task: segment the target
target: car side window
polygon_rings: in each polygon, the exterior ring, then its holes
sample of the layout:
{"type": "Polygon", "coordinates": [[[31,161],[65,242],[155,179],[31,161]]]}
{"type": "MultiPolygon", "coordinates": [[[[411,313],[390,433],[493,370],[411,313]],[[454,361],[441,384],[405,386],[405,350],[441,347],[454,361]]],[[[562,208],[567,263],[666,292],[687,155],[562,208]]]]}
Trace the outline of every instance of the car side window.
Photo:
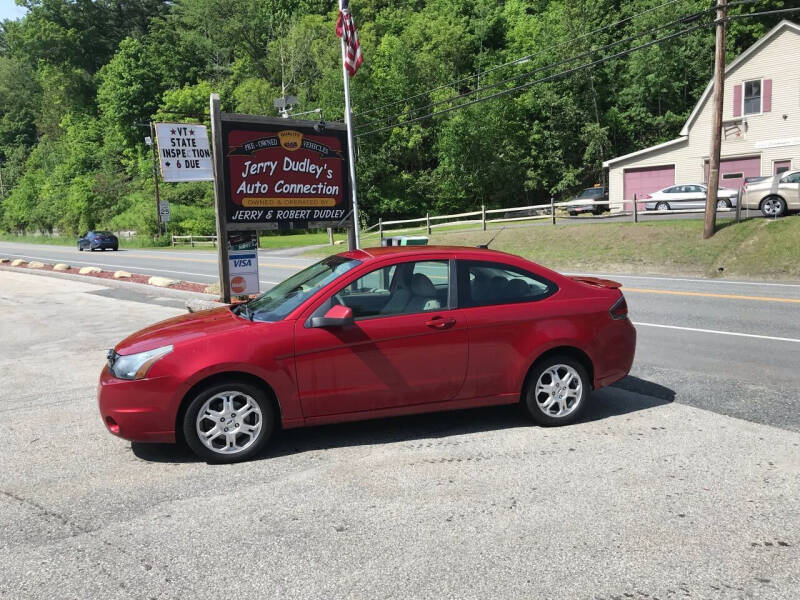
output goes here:
{"type": "Polygon", "coordinates": [[[787,175],[780,180],[781,183],[800,183],[800,172],[798,172],[787,175]]]}
{"type": "Polygon", "coordinates": [[[370,272],[347,285],[334,295],[333,300],[351,308],[355,320],[370,318],[427,312],[447,308],[449,296],[449,260],[407,262],[383,267],[370,272]]]}
{"type": "Polygon", "coordinates": [[[548,280],[518,268],[500,263],[484,261],[458,261],[459,274],[458,285],[459,307],[471,307],[501,304],[538,301],[548,297],[558,290],[556,284],[548,280]]]}

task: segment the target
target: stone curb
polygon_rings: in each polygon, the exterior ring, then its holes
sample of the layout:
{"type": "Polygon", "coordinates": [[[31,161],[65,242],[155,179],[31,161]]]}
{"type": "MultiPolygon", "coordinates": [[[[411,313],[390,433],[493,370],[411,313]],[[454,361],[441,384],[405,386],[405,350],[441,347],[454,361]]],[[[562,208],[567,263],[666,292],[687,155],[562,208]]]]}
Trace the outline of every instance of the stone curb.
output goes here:
{"type": "Polygon", "coordinates": [[[0,264],[0,271],[4,271],[49,277],[67,279],[92,285],[126,289],[157,297],[170,296],[187,301],[191,300],[209,302],[208,308],[226,305],[217,301],[217,296],[196,292],[166,288],[160,288],[128,281],[101,278],[49,271],[22,269],[0,264]]]}

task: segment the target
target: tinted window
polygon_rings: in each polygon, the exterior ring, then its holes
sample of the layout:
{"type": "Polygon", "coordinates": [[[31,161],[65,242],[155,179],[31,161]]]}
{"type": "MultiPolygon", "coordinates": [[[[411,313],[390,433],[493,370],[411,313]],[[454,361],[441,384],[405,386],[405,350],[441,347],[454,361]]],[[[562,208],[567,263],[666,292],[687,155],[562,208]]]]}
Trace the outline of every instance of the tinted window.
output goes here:
{"type": "Polygon", "coordinates": [[[418,261],[397,264],[374,270],[347,285],[336,293],[333,300],[351,308],[355,319],[418,313],[439,310],[447,307],[449,298],[449,261],[418,261]]]}
{"type": "Polygon", "coordinates": [[[603,188],[589,188],[584,190],[580,197],[583,198],[601,198],[604,194],[603,188]]]}
{"type": "Polygon", "coordinates": [[[682,188],[682,186],[673,186],[675,187],[671,187],[664,190],[664,193],[680,193],[682,188]]]}
{"type": "Polygon", "coordinates": [[[537,301],[552,295],[558,287],[552,282],[520,269],[499,263],[478,261],[459,261],[459,306],[469,307],[510,303],[537,301]]]}

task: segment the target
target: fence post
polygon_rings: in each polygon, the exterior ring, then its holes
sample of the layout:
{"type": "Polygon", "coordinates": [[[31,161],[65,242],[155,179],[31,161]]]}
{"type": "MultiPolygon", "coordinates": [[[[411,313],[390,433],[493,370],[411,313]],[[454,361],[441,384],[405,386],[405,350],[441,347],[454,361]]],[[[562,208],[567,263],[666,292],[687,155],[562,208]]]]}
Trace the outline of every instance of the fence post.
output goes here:
{"type": "Polygon", "coordinates": [[[176,245],[176,241],[174,233],[172,236],[172,246],[175,247],[176,245]]]}
{"type": "Polygon", "coordinates": [[[427,235],[430,236],[431,234],[431,230],[430,213],[426,211],[426,219],[427,235]]]}
{"type": "Polygon", "coordinates": [[[486,231],[487,226],[486,219],[486,209],[485,205],[481,205],[481,211],[482,231],[486,231]]]}
{"type": "Polygon", "coordinates": [[[382,247],[383,244],[383,230],[382,217],[379,217],[378,226],[379,238],[379,242],[382,247]]]}
{"type": "Polygon", "coordinates": [[[190,234],[190,243],[191,247],[195,247],[194,246],[193,234],[190,234]]]}
{"type": "Polygon", "coordinates": [[[327,228],[327,229],[329,240],[330,245],[333,246],[334,244],[334,237],[333,228],[327,228]]]}
{"type": "Polygon", "coordinates": [[[638,203],[637,196],[638,195],[634,194],[633,201],[633,210],[634,222],[638,224],[638,203]]]}
{"type": "Polygon", "coordinates": [[[551,197],[550,202],[550,207],[552,222],[553,225],[556,225],[556,217],[554,203],[554,199],[555,198],[551,197]]]}
{"type": "Polygon", "coordinates": [[[737,196],[736,205],[736,212],[735,210],[736,218],[736,222],[739,223],[741,219],[741,204],[743,196],[743,188],[740,186],[739,192],[737,196]]]}

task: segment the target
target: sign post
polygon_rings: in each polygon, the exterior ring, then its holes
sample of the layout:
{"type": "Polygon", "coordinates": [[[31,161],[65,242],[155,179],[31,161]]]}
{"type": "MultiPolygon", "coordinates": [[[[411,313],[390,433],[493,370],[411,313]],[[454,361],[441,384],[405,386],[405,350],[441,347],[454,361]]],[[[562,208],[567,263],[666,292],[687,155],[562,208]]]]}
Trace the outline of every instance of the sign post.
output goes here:
{"type": "Polygon", "coordinates": [[[220,253],[220,278],[223,302],[230,302],[232,274],[228,246],[233,232],[339,227],[348,214],[350,193],[349,168],[346,125],[342,124],[225,113],[220,112],[219,95],[211,94],[211,117],[217,225],[220,253]]]}

